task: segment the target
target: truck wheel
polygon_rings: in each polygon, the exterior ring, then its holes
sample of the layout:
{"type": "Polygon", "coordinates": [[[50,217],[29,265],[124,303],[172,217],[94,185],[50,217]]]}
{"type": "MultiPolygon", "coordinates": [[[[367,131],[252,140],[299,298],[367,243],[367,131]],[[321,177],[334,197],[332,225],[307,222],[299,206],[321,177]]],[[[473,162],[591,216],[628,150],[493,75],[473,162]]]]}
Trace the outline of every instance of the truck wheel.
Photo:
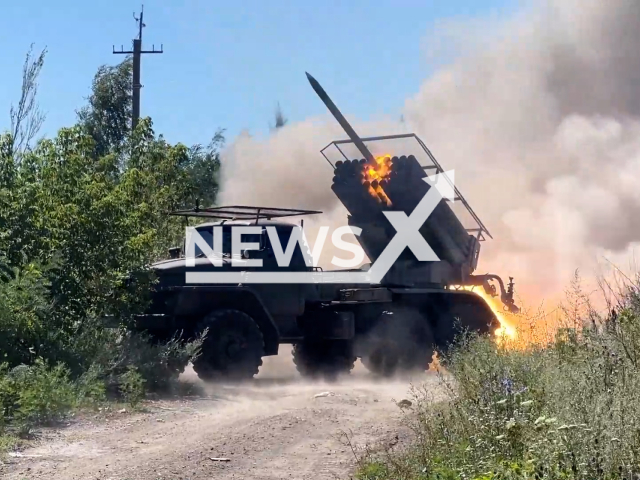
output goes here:
{"type": "Polygon", "coordinates": [[[385,377],[392,376],[398,369],[400,361],[400,353],[398,347],[394,342],[386,341],[383,339],[379,339],[373,341],[368,353],[361,358],[363,365],[372,373],[385,377]]]}
{"type": "Polygon", "coordinates": [[[390,312],[383,312],[365,342],[365,354],[362,358],[362,362],[366,368],[374,374],[387,377],[403,371],[419,370],[423,371],[427,370],[433,356],[434,350],[433,346],[434,342],[431,329],[426,319],[417,310],[399,307],[390,312]]]}
{"type": "Polygon", "coordinates": [[[341,374],[349,374],[353,368],[356,360],[351,342],[347,341],[328,341],[307,341],[294,345],[293,350],[293,360],[299,373],[304,377],[313,378],[323,378],[327,380],[335,380],[341,374]]]}
{"type": "Polygon", "coordinates": [[[264,340],[260,328],[250,316],[238,310],[226,309],[210,313],[198,326],[198,331],[202,332],[208,327],[208,332],[202,344],[201,354],[194,360],[193,365],[194,370],[203,381],[210,381],[218,379],[237,380],[244,380],[252,378],[259,371],[264,353],[264,340]]]}

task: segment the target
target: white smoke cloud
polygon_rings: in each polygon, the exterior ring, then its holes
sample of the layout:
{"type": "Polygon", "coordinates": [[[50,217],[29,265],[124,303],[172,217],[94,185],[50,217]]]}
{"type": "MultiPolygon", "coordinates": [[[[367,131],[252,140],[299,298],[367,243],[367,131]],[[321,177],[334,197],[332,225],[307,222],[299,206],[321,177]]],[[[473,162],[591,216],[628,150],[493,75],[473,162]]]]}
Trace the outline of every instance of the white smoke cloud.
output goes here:
{"type": "MultiPolygon", "coordinates": [[[[380,135],[413,130],[427,143],[445,169],[456,169],[456,184],[496,239],[484,244],[479,270],[515,276],[522,293],[537,298],[553,296],[565,287],[577,267],[590,272],[605,257],[626,263],[640,239],[640,81],[640,3],[636,0],[552,0],[497,24],[494,20],[484,29],[475,20],[472,29],[460,24],[449,24],[430,40],[449,39],[459,57],[426,80],[417,94],[407,99],[404,109],[405,126],[393,121],[372,123],[352,122],[361,135],[380,135]]],[[[330,189],[332,173],[318,150],[344,134],[331,117],[288,125],[267,138],[239,137],[223,155],[223,202],[324,209],[336,226],[346,224],[346,213],[330,189]]]]}
{"type": "MultiPolygon", "coordinates": [[[[336,269],[331,263],[333,255],[349,260],[349,253],[333,249],[329,238],[334,228],[347,224],[347,212],[331,189],[333,170],[319,151],[334,140],[345,138],[345,133],[332,117],[328,115],[322,118],[307,120],[278,129],[265,139],[245,135],[235,140],[222,154],[222,190],[219,195],[221,204],[230,205],[234,204],[318,210],[322,211],[324,215],[304,217],[304,232],[312,248],[320,228],[327,225],[331,227],[318,264],[324,268],[336,269]]],[[[384,121],[364,123],[348,118],[361,136],[373,136],[382,131],[386,134],[404,133],[404,128],[397,122],[384,121]]],[[[342,239],[356,243],[355,237],[345,235],[342,239]]]]}

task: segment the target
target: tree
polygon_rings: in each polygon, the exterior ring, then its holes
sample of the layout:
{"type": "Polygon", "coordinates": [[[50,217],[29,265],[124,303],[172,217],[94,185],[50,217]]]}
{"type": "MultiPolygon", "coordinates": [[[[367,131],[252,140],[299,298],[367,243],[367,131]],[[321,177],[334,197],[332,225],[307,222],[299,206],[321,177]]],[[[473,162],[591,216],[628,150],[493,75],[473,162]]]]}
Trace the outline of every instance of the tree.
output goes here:
{"type": "Polygon", "coordinates": [[[109,154],[96,160],[93,139],[79,125],[61,129],[54,138],[44,140],[18,164],[12,164],[13,174],[5,176],[10,182],[0,184],[0,228],[0,240],[8,258],[1,263],[17,272],[17,278],[28,278],[31,286],[41,279],[47,287],[37,292],[45,297],[41,303],[50,307],[46,314],[33,311],[38,302],[23,300],[24,289],[0,291],[0,337],[29,339],[15,346],[11,363],[16,364],[30,357],[29,348],[33,349],[36,356],[77,366],[90,359],[95,344],[80,346],[76,342],[86,332],[90,333],[98,318],[111,314],[124,317],[144,307],[145,287],[153,278],[145,266],[161,258],[183,232],[180,220],[165,213],[180,207],[193,189],[189,173],[185,166],[189,164],[189,151],[183,144],[171,145],[153,133],[150,120],[144,118],[133,135],[126,138],[126,160],[121,169],[115,167],[119,157],[109,154]],[[118,289],[124,275],[138,274],[140,287],[133,296],[118,289]]]}
{"type": "Polygon", "coordinates": [[[38,87],[38,78],[42,69],[47,50],[43,49],[37,57],[33,58],[33,43],[28,52],[23,66],[21,94],[17,107],[12,105],[10,109],[10,118],[11,124],[8,141],[5,147],[8,155],[18,162],[31,147],[31,142],[40,130],[45,119],[45,115],[40,110],[36,102],[38,87]]]}
{"type": "MultiPolygon", "coordinates": [[[[91,136],[95,143],[94,158],[99,159],[110,153],[119,158],[119,163],[113,168],[122,169],[128,153],[123,150],[131,133],[132,105],[132,86],[131,82],[133,65],[131,56],[116,66],[101,66],[95,76],[92,85],[92,92],[88,100],[88,104],[78,112],[79,123],[87,134],[91,136]]],[[[181,166],[191,183],[191,187],[182,200],[187,205],[193,205],[196,199],[207,204],[215,203],[218,186],[218,172],[220,165],[219,150],[224,143],[224,130],[218,130],[207,147],[197,144],[189,149],[186,161],[181,166]]]]}
{"type": "Polygon", "coordinates": [[[188,162],[185,166],[192,188],[185,206],[189,207],[194,205],[197,199],[202,205],[210,206],[215,204],[219,187],[220,150],[224,145],[225,140],[223,129],[219,129],[215,134],[209,145],[205,148],[201,145],[195,145],[190,149],[188,162]]]}
{"type": "Polygon", "coordinates": [[[132,115],[132,79],[133,60],[129,55],[124,61],[115,66],[101,66],[94,77],[91,90],[91,94],[88,99],[88,105],[78,111],[79,122],[96,143],[96,150],[95,155],[99,157],[111,152],[119,151],[123,145],[127,136],[130,132],[132,115]]]}

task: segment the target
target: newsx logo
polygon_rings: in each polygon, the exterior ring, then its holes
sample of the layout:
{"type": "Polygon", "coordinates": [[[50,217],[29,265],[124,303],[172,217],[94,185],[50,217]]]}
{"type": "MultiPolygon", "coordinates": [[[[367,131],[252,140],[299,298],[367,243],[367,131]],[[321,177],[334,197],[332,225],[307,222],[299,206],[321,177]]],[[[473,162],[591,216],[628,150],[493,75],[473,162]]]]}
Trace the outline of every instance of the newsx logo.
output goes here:
{"type": "MultiPolygon", "coordinates": [[[[440,261],[438,257],[419,231],[422,226],[443,198],[454,201],[455,191],[453,182],[454,170],[435,175],[422,179],[433,187],[429,189],[410,215],[402,211],[382,211],[397,232],[381,254],[367,271],[342,272],[338,271],[327,272],[251,271],[231,271],[227,270],[200,272],[186,270],[186,283],[317,283],[321,282],[340,283],[379,283],[405,249],[409,248],[419,261],[440,261]]],[[[249,250],[258,250],[263,246],[256,242],[243,242],[242,235],[263,236],[263,227],[267,231],[270,245],[279,267],[289,267],[295,248],[299,245],[307,267],[316,267],[330,228],[326,225],[320,228],[313,250],[309,249],[303,230],[299,227],[292,228],[287,246],[284,250],[275,226],[232,226],[231,231],[231,267],[259,268],[264,265],[260,258],[248,259],[243,253],[249,250]]],[[[195,227],[188,227],[186,231],[186,267],[196,266],[196,245],[215,267],[224,265],[223,248],[223,226],[213,226],[213,247],[202,237],[195,227]]],[[[364,261],[365,253],[360,246],[345,241],[342,237],[346,234],[360,235],[362,230],[358,227],[344,226],[333,231],[331,238],[334,247],[354,254],[352,259],[344,259],[333,256],[331,264],[343,268],[355,268],[364,261]]]]}
{"type": "MultiPolygon", "coordinates": [[[[313,248],[309,248],[306,236],[301,228],[294,225],[285,250],[283,249],[277,228],[273,226],[230,226],[232,237],[231,266],[236,267],[263,267],[263,259],[259,258],[253,259],[245,258],[244,253],[251,250],[261,250],[261,243],[255,242],[246,242],[242,240],[242,235],[250,235],[257,236],[262,235],[264,229],[268,235],[270,246],[279,267],[289,267],[296,245],[299,245],[307,267],[317,267],[329,230],[328,226],[321,226],[313,248]]],[[[187,227],[187,266],[195,266],[195,248],[198,247],[214,266],[223,266],[223,226],[213,226],[213,248],[208,241],[202,237],[195,227],[187,227]]],[[[345,268],[352,268],[358,266],[364,259],[365,254],[362,248],[358,245],[345,241],[342,237],[346,234],[361,235],[361,228],[345,226],[334,230],[331,237],[331,241],[335,247],[353,253],[353,258],[348,260],[342,259],[334,256],[331,262],[334,266],[345,268]]]]}

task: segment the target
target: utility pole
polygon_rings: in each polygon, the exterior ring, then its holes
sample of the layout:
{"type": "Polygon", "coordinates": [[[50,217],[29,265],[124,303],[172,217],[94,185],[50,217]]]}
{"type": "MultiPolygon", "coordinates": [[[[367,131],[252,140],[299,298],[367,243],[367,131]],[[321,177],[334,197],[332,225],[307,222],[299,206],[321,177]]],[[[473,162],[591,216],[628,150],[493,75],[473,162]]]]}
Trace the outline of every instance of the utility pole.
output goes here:
{"type": "Polygon", "coordinates": [[[116,51],[113,46],[113,54],[133,54],[132,105],[132,131],[137,126],[140,115],[140,90],[142,87],[140,80],[141,54],[159,54],[163,53],[163,45],[161,44],[160,50],[156,50],[153,44],[152,50],[142,51],[142,29],[146,26],[143,22],[143,5],[138,19],[134,11],[133,17],[138,24],[139,28],[138,38],[133,39],[133,51],[124,51],[122,45],[120,51],[116,51]]]}

